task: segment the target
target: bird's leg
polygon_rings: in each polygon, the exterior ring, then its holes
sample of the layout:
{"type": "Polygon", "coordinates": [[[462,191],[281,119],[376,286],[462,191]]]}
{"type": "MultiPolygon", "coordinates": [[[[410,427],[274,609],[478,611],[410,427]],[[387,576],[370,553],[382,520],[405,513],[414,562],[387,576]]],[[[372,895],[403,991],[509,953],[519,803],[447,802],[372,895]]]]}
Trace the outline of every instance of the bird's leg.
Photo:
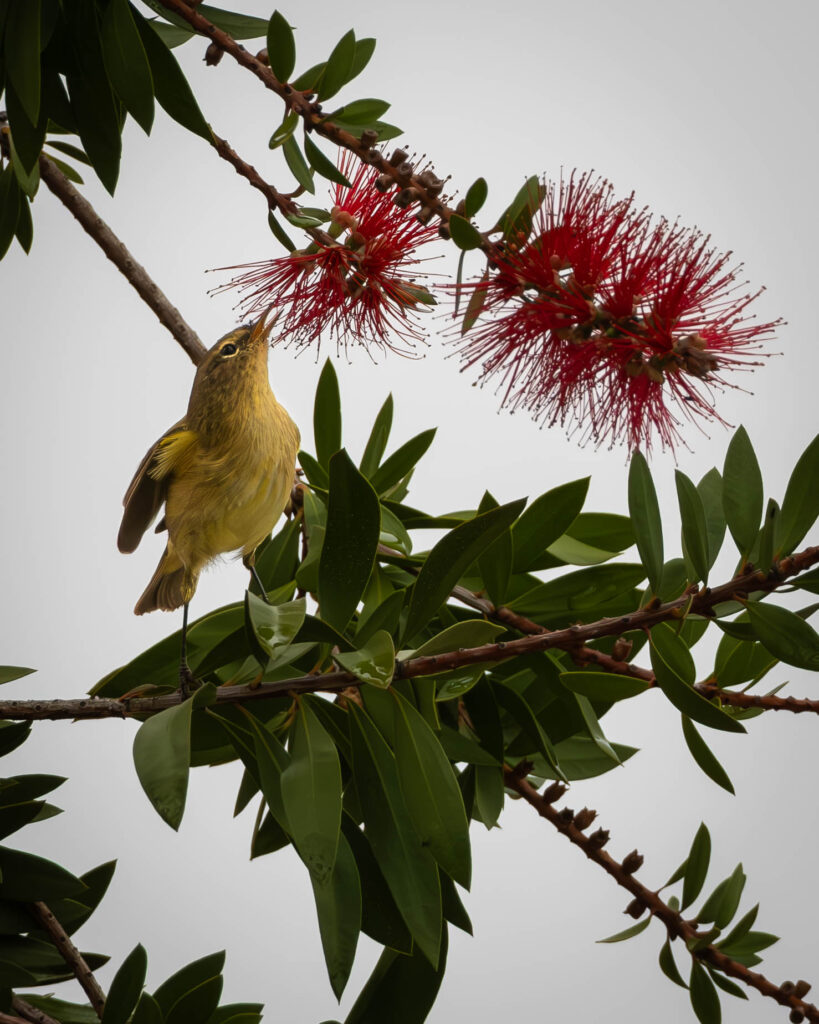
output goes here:
{"type": "Polygon", "coordinates": [[[187,636],[188,614],[189,602],[185,601],[183,608],[183,618],[179,672],[179,689],[184,699],[187,699],[192,689],[198,687],[199,683],[189,668],[187,661],[187,636]]]}
{"type": "Polygon", "coordinates": [[[270,603],[267,596],[266,589],[255,567],[255,551],[243,557],[243,564],[248,569],[251,574],[252,578],[256,583],[260,591],[261,598],[267,603],[270,603]]]}

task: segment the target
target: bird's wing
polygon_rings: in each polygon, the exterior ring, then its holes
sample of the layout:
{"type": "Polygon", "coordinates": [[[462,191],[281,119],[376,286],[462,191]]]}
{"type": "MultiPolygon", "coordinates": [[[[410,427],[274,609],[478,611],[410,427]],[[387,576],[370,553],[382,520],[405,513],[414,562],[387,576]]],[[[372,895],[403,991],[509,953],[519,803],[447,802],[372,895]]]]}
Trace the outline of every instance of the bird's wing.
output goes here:
{"type": "Polygon", "coordinates": [[[182,419],[171,427],[148,451],[140,463],[123,500],[124,512],[118,536],[118,547],[121,552],[131,552],[135,550],[144,534],[156,516],[165,499],[172,470],[179,457],[196,439],[195,433],[187,429],[186,422],[182,419]]]}

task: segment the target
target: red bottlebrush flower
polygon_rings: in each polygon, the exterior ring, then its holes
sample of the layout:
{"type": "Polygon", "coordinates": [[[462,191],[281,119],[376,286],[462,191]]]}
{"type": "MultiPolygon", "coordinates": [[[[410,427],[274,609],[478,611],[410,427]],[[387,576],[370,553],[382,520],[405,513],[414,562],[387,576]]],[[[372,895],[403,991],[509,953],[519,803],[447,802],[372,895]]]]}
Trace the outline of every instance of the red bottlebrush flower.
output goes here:
{"type": "Polygon", "coordinates": [[[457,342],[466,365],[480,364],[482,380],[500,377],[504,406],[527,409],[541,421],[569,426],[597,444],[625,442],[631,447],[650,448],[653,436],[670,449],[681,439],[682,420],[713,419],[724,422],[714,408],[712,391],[727,386],[721,371],[760,365],[750,357],[781,322],[751,323],[745,311],[755,295],[739,294],[738,267],[729,267],[729,255],[718,254],[701,233],[662,220],[654,224],[646,211],[633,208],[633,197],[617,201],[609,184],[586,175],[544,186],[544,199],[532,216],[532,231],[524,238],[507,238],[496,246],[487,276],[469,287],[484,320],[457,342]]]}
{"type": "Polygon", "coordinates": [[[392,193],[377,190],[374,183],[380,175],[375,168],[358,163],[353,156],[345,152],[338,167],[352,186],[335,185],[329,230],[317,232],[309,245],[286,256],[227,269],[240,269],[244,271],[216,291],[235,288],[243,295],[238,305],[244,315],[251,317],[272,306],[279,311],[279,341],[300,346],[317,345],[328,335],[346,348],[349,341],[408,354],[423,335],[413,320],[416,311],[435,302],[427,290],[415,283],[407,270],[420,262],[414,255],[417,248],[437,235],[436,228],[419,223],[410,211],[395,206],[392,193]]]}

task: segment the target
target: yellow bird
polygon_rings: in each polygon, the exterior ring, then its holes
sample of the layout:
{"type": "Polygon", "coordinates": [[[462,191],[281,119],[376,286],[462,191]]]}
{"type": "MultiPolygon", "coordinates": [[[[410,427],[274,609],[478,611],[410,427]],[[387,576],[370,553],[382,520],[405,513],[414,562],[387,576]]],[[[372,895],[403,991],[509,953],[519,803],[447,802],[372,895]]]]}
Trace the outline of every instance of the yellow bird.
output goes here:
{"type": "Polygon", "coordinates": [[[157,568],[134,610],[138,615],[158,609],[184,608],[180,683],[184,692],[192,678],[186,659],[187,610],[203,567],[223,553],[238,551],[265,594],[254,565],[256,547],[269,535],[284,509],[292,487],[300,438],[298,428],[275,398],[269,384],[267,364],[268,338],[272,324],[265,326],[265,314],[255,324],[242,326],[224,336],[209,350],[196,372],[186,415],[172,427],[147,451],[123,499],[124,513],[118,536],[119,551],[133,552],[164,503],[165,511],[155,530],[169,533],[166,548],[157,568]]]}

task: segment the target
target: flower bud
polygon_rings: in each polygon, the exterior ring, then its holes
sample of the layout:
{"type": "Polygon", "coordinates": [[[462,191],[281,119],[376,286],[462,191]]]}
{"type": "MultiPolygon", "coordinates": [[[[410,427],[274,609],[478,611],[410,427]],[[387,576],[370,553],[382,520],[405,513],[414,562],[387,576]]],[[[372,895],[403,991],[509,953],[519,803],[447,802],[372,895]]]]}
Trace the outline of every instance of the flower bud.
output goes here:
{"type": "Polygon", "coordinates": [[[622,863],[622,870],[629,875],[634,873],[644,864],[644,857],[635,849],[625,857],[622,863]]]}
{"type": "Polygon", "coordinates": [[[811,984],[804,980],[799,979],[795,984],[794,993],[798,998],[803,999],[811,989],[811,984]]]}
{"type": "Polygon", "coordinates": [[[212,41],[208,46],[205,53],[204,62],[209,66],[217,66],[222,59],[224,51],[212,41]]]}
{"type": "Polygon", "coordinates": [[[552,804],[563,796],[566,791],[566,787],[562,782],[555,781],[548,786],[544,791],[542,795],[542,799],[545,803],[552,804]]]}
{"type": "Polygon", "coordinates": [[[581,831],[585,830],[593,822],[597,815],[597,811],[585,807],[574,816],[574,825],[581,831]]]}
{"type": "Polygon", "coordinates": [[[378,132],[373,129],[365,129],[361,134],[360,139],[361,145],[369,150],[374,146],[378,139],[378,132]]]}
{"type": "Polygon", "coordinates": [[[645,906],[639,898],[635,897],[624,910],[626,914],[636,919],[642,915],[645,909],[645,906]]]}
{"type": "Polygon", "coordinates": [[[559,813],[559,816],[561,820],[567,823],[571,823],[574,818],[574,811],[569,808],[562,808],[559,813]]]}
{"type": "Polygon", "coordinates": [[[401,148],[396,148],[388,161],[392,166],[397,167],[408,159],[408,153],[401,148]]]}
{"type": "Polygon", "coordinates": [[[606,845],[610,838],[610,834],[609,830],[601,828],[594,832],[589,838],[590,843],[594,845],[595,848],[600,849],[606,845]]]}
{"type": "Polygon", "coordinates": [[[419,198],[419,194],[415,188],[404,188],[396,194],[393,200],[394,204],[404,210],[419,198]]]}

